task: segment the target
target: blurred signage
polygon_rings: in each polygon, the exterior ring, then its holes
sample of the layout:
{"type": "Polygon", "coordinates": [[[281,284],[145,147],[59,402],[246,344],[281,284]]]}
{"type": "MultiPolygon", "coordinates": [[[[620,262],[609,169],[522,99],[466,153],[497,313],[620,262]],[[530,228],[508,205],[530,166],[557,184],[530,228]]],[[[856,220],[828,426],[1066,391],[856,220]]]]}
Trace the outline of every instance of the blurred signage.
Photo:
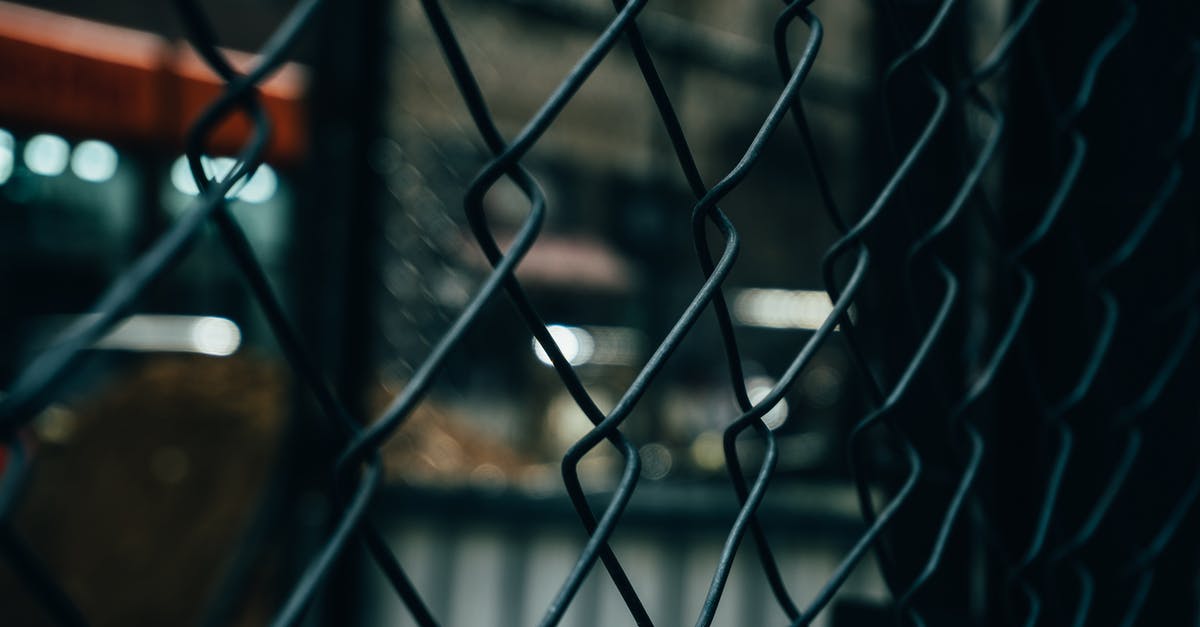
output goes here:
{"type": "MultiPolygon", "coordinates": [[[[186,43],[173,43],[153,34],[90,21],[0,1],[0,125],[23,126],[122,141],[141,142],[180,148],[189,124],[220,91],[222,82],[186,43]]],[[[308,81],[305,67],[289,62],[260,87],[261,100],[273,121],[273,134],[266,157],[275,162],[295,162],[306,150],[303,99],[308,81]]],[[[249,135],[250,123],[240,113],[225,121],[211,137],[208,146],[210,153],[234,153],[249,135]]],[[[253,63],[254,56],[230,51],[228,55],[235,66],[245,71],[253,63]]]]}

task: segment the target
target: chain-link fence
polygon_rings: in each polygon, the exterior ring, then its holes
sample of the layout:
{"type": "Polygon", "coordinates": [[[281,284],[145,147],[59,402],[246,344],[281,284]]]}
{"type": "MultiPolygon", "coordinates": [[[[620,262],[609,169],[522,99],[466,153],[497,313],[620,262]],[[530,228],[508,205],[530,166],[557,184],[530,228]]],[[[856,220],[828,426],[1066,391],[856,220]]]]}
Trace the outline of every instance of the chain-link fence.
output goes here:
{"type": "MultiPolygon", "coordinates": [[[[191,44],[226,87],[189,128],[187,161],[200,195],[54,344],[23,366],[0,402],[6,456],[0,493],[0,522],[12,515],[31,464],[26,426],[48,406],[89,353],[186,254],[211,223],[301,385],[339,436],[330,488],[333,522],[275,609],[272,625],[300,625],[338,566],[359,545],[417,624],[438,624],[440,619],[368,513],[385,477],[380,450],[417,410],[460,345],[507,301],[534,339],[565,392],[592,425],[561,458],[561,482],[587,539],[538,620],[543,626],[560,623],[593,570],[607,576],[628,613],[619,622],[658,623],[612,541],[643,478],[646,453],[628,434],[631,422],[657,420],[642,402],[688,337],[707,337],[702,353],[727,371],[719,393],[735,400],[739,414],[722,426],[723,465],[738,506],[690,623],[712,625],[739,561],[752,551],[773,603],[760,620],[806,626],[820,620],[857,568],[877,568],[891,600],[886,612],[899,624],[1195,624],[1198,557],[1193,508],[1200,485],[1196,455],[1196,336],[1200,326],[1194,130],[1200,95],[1200,9],[1187,2],[882,2],[869,7],[884,36],[875,52],[885,68],[871,85],[884,105],[877,123],[884,141],[852,172],[830,172],[801,100],[825,38],[819,1],[782,4],[769,38],[775,54],[773,102],[761,120],[712,100],[707,106],[754,129],[726,172],[704,175],[640,24],[647,0],[615,1],[583,54],[515,133],[504,134],[494,121],[487,93],[441,1],[421,0],[420,8],[462,103],[489,160],[457,194],[471,235],[491,269],[415,361],[402,386],[377,417],[358,416],[327,381],[339,375],[312,357],[225,198],[260,166],[272,125],[255,88],[283,64],[301,31],[337,4],[301,0],[282,21],[247,72],[238,72],[217,46],[218,34],[197,2],[181,0],[176,5],[191,44]],[[516,275],[549,215],[570,210],[552,203],[527,159],[601,65],[615,54],[629,54],[691,195],[689,230],[667,236],[690,239],[698,274],[685,308],[654,312],[670,320],[620,394],[599,403],[580,374],[576,351],[516,275]],[[862,523],[816,593],[802,595],[777,562],[775,546],[794,541],[786,514],[765,506],[784,448],[769,417],[825,348],[836,344],[854,363],[863,410],[845,430],[846,457],[837,464],[852,479],[862,523]],[[826,245],[820,267],[828,303],[768,386],[750,387],[737,309],[759,296],[762,314],[787,317],[807,303],[759,291],[731,302],[723,289],[742,252],[760,245],[738,234],[739,213],[721,208],[768,156],[771,140],[789,125],[799,142],[781,169],[816,186],[820,206],[795,201],[772,212],[822,212],[839,235],[826,245]],[[249,117],[254,129],[226,175],[212,178],[203,160],[210,132],[235,115],[249,117]],[[489,222],[486,200],[500,185],[520,191],[520,222],[501,239],[489,222]],[[598,499],[580,476],[585,457],[605,449],[620,461],[615,485],[598,499]],[[837,200],[829,176],[850,180],[870,198],[861,208],[837,200]],[[981,11],[1007,15],[996,29],[982,27],[981,11]]],[[[11,524],[3,523],[3,561],[54,622],[84,625],[88,620],[11,524]]],[[[207,620],[225,623],[248,583],[248,566],[235,560],[207,620]]],[[[541,10],[572,14],[570,3],[543,3],[541,10]]]]}

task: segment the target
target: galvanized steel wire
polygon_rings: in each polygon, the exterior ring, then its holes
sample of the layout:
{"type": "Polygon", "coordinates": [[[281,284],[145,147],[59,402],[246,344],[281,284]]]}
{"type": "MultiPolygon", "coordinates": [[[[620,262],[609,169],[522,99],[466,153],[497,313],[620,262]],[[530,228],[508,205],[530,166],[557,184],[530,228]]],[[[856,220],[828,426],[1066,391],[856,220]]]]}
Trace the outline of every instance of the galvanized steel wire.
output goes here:
{"type": "Polygon", "coordinates": [[[187,138],[187,157],[201,195],[97,300],[89,316],[23,368],[0,402],[0,431],[10,456],[0,489],[3,556],[56,623],[81,626],[86,619],[8,523],[29,465],[21,430],[48,404],[94,343],[136,307],[140,296],[179,262],[206,223],[212,222],[300,381],[344,439],[335,470],[336,523],[277,611],[272,625],[299,625],[350,542],[359,540],[419,625],[439,623],[366,513],[383,479],[378,450],[423,400],[449,355],[502,291],[549,358],[564,388],[594,426],[562,458],[563,484],[589,539],[538,624],[559,624],[589,573],[601,563],[637,625],[654,624],[610,542],[640,478],[639,450],[621,430],[674,352],[709,308],[715,314],[738,415],[724,430],[724,451],[732,489],[740,504],[695,623],[712,624],[739,549],[748,533],[778,607],[778,618],[794,626],[813,624],[867,554],[874,550],[900,625],[976,624],[981,616],[942,617],[937,597],[924,593],[937,577],[970,577],[948,569],[944,558],[953,535],[971,527],[1004,576],[988,581],[1002,607],[988,607],[1014,625],[1109,623],[1094,610],[1101,587],[1116,599],[1120,625],[1136,624],[1155,583],[1156,563],[1171,546],[1200,493],[1200,465],[1175,491],[1166,510],[1145,513],[1155,521],[1118,567],[1089,557],[1088,546],[1121,506],[1136,466],[1155,463],[1144,452],[1149,420],[1197,421],[1195,414],[1162,417],[1156,409],[1168,395],[1196,401],[1194,390],[1178,389],[1180,373],[1194,373],[1200,318],[1200,268],[1193,250],[1186,281],[1165,288],[1154,308],[1125,300],[1111,277],[1142,254],[1149,235],[1165,215],[1188,213],[1176,197],[1187,183],[1200,89],[1200,31],[1193,22],[1180,63],[1187,67],[1182,101],[1162,107],[1179,113],[1145,203],[1121,208],[1116,217],[1131,225],[1126,236],[1092,264],[1069,245],[1092,216],[1072,198],[1093,151],[1084,119],[1108,64],[1121,58],[1143,15],[1164,9],[1132,2],[1119,2],[1107,27],[1088,47],[1066,103],[1048,105],[1056,127],[1052,142],[1065,151],[1042,206],[1026,217],[1025,233],[997,208],[1005,203],[985,180],[1015,156],[1002,148],[1012,135],[1006,90],[1015,51],[1036,44],[1038,14],[1060,2],[1035,0],[1019,3],[981,61],[946,67],[936,47],[949,31],[962,28],[965,0],[939,0],[909,41],[898,17],[881,9],[879,19],[890,20],[902,47],[880,80],[893,164],[865,210],[853,215],[836,203],[800,99],[825,35],[816,1],[798,0],[783,5],[773,33],[780,88],[736,166],[707,184],[636,20],[650,0],[613,0],[613,18],[517,135],[503,137],[440,0],[419,0],[471,119],[491,158],[462,192],[466,222],[493,270],[384,412],[368,422],[351,415],[296,332],[242,230],[226,208],[225,194],[260,165],[271,125],[254,88],[282,64],[296,38],[320,10],[321,0],[300,1],[259,52],[257,64],[243,75],[217,49],[217,34],[195,0],[176,0],[190,41],[226,87],[193,124],[187,138]],[[513,272],[533,245],[551,207],[534,173],[522,162],[595,70],[620,45],[630,49],[694,200],[691,236],[703,282],[610,412],[599,409],[513,272]],[[802,141],[828,219],[841,235],[826,251],[821,267],[833,312],[805,338],[767,396],[752,403],[745,384],[744,358],[722,288],[743,245],[733,216],[718,207],[764,156],[763,147],[790,115],[802,141]],[[865,529],[814,598],[797,598],[777,565],[758,514],[781,454],[774,434],[760,419],[783,398],[820,348],[833,341],[845,344],[858,368],[869,411],[849,430],[847,467],[857,492],[865,529]],[[1003,540],[1004,517],[979,480],[1000,454],[995,433],[1006,426],[990,413],[1004,368],[1020,371],[1035,420],[1020,423],[1054,445],[1031,460],[1044,480],[1029,512],[1032,527],[1016,547],[1003,540]],[[1038,344],[1027,328],[1037,299],[1062,287],[1029,260],[1042,253],[1079,265],[1075,280],[1087,308],[1099,321],[1069,357],[1077,366],[1064,393],[1052,398],[1043,387],[1038,344]],[[944,254],[945,244],[964,238],[963,221],[982,225],[994,281],[990,346],[968,347],[954,326],[978,294],[969,290],[960,256],[944,254]],[[850,311],[869,289],[880,220],[898,212],[925,226],[913,234],[889,233],[902,256],[908,311],[850,311]],[[1168,351],[1146,360],[1144,376],[1129,377],[1127,401],[1106,409],[1093,401],[1108,396],[1096,383],[1129,335],[1130,324],[1173,338],[1168,351]],[[947,131],[969,113],[985,120],[986,132],[960,136],[961,168],[937,194],[923,195],[913,176],[947,131]],[[253,131],[227,176],[210,180],[201,165],[206,136],[223,120],[241,110],[253,120],[253,131]],[[915,511],[933,533],[907,538],[896,525],[923,485],[940,480],[928,460],[931,445],[952,449],[956,460],[938,509],[915,511]],[[487,223],[482,198],[503,178],[516,185],[529,203],[524,222],[504,249],[487,223]],[[604,506],[594,510],[579,479],[579,461],[600,446],[612,446],[623,460],[622,474],[604,506]],[[1079,448],[1116,444],[1119,454],[1092,472],[1104,480],[1082,509],[1064,506],[1068,469],[1093,463],[1079,448]],[[907,325],[913,339],[906,359],[891,369],[879,367],[872,325],[887,317],[907,325]],[[919,124],[894,120],[889,99],[901,92],[925,94],[929,107],[919,124]],[[946,382],[944,358],[968,350],[978,366],[961,380],[946,382]],[[735,443],[748,431],[763,441],[759,468],[747,468],[735,443]],[[899,463],[886,467],[873,462],[878,430],[899,463]],[[941,399],[919,390],[918,379],[942,380],[941,399]],[[794,56],[787,42],[793,30],[803,30],[803,48],[794,56]],[[914,136],[904,145],[891,127],[905,124],[914,136]],[[876,504],[878,485],[887,486],[885,504],[876,504]],[[923,559],[911,560],[913,543],[921,544],[923,559]],[[1061,585],[1063,572],[1074,577],[1074,588],[1061,585]],[[722,248],[709,248],[713,228],[722,248]]]}

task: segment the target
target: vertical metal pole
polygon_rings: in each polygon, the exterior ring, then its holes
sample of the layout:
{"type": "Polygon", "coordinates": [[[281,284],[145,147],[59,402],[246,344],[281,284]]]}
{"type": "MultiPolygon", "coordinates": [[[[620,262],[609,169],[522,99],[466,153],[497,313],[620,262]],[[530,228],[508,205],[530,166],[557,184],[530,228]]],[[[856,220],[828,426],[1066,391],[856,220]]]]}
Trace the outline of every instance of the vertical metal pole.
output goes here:
{"type": "MultiPolygon", "coordinates": [[[[295,293],[299,323],[321,365],[354,417],[365,419],[365,392],[370,369],[368,350],[373,323],[371,291],[374,274],[374,237],[379,183],[368,164],[369,145],[381,134],[386,86],[386,43],[392,12],[388,0],[364,0],[356,2],[324,4],[315,35],[312,90],[310,99],[312,131],[311,167],[313,187],[299,199],[296,219],[297,231],[294,243],[295,293]]],[[[331,575],[325,598],[313,616],[320,624],[353,625],[360,619],[362,558],[358,550],[349,550],[331,575]]],[[[298,443],[310,456],[297,456],[295,470],[302,475],[301,489],[327,495],[330,469],[338,451],[316,426],[323,422],[314,416],[298,443]]],[[[331,521],[336,512],[327,507],[323,514],[331,521]]],[[[299,493],[297,503],[313,502],[299,493]]]]}

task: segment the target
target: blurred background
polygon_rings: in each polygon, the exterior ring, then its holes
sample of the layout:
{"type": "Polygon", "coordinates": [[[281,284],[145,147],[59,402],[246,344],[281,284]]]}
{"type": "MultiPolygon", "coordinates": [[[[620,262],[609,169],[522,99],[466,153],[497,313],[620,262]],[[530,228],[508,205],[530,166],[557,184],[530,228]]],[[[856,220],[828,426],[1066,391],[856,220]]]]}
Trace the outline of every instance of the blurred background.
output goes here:
{"type": "MultiPolygon", "coordinates": [[[[295,380],[221,243],[210,232],[96,350],[30,434],[38,462],[15,523],[87,614],[99,625],[263,623],[329,528],[328,476],[334,435],[295,380]]],[[[229,203],[325,373],[360,417],[375,416],[396,395],[487,274],[488,266],[465,225],[461,195],[487,157],[417,2],[370,0],[323,11],[290,62],[261,89],[276,126],[266,162],[229,203]]],[[[9,295],[0,311],[0,382],[8,381],[182,212],[197,191],[181,153],[184,130],[221,84],[186,44],[170,3],[49,1],[0,5],[0,281],[9,295]]],[[[456,350],[423,405],[383,450],[388,479],[372,514],[433,611],[449,625],[523,625],[539,618],[587,538],[563,491],[559,465],[566,448],[590,428],[507,301],[498,297],[456,350]]],[[[631,54],[619,44],[524,162],[546,189],[551,209],[542,235],[516,272],[601,408],[611,409],[703,281],[690,238],[691,195],[631,54]]],[[[737,414],[713,316],[707,312],[622,430],[639,446],[644,476],[612,542],[652,615],[662,625],[688,624],[696,614],[737,506],[721,453],[721,431],[737,414]]],[[[751,400],[762,397],[830,309],[818,263],[835,236],[794,126],[783,124],[748,180],[723,202],[746,243],[725,287],[745,357],[751,400]]],[[[794,597],[811,599],[863,528],[843,455],[848,430],[866,410],[863,384],[840,341],[828,342],[766,421],[779,438],[780,464],[761,514],[794,597]]],[[[769,44],[778,4],[655,0],[638,19],[709,185],[736,164],[782,87],[769,44]]],[[[613,7],[601,0],[450,0],[445,5],[503,133],[517,133],[611,18],[613,7]]],[[[835,197],[856,214],[869,200],[882,170],[877,79],[894,49],[868,0],[844,0],[819,7],[828,34],[802,95],[835,197]]],[[[309,618],[312,624],[410,624],[371,563],[352,553],[309,618]]],[[[757,625],[782,619],[747,541],[739,555],[716,624],[757,625]]],[[[205,1],[226,49],[256,49],[291,6],[281,0],[205,1]]],[[[831,627],[878,624],[886,593],[873,562],[866,562],[816,624],[831,627]]],[[[574,627],[627,624],[627,612],[606,573],[596,567],[562,623],[574,627]]],[[[484,199],[488,217],[503,246],[529,209],[519,190],[503,182],[484,199]]],[[[45,619],[0,564],[0,623],[39,624],[45,619]]],[[[583,461],[584,486],[602,503],[622,467],[614,449],[602,446],[583,461]]],[[[247,126],[236,119],[218,132],[208,167],[228,168],[247,126]]],[[[1005,1],[971,3],[970,29],[993,33],[1006,16],[1005,1]]],[[[761,457],[761,442],[748,437],[743,452],[751,469],[761,457]]],[[[901,466],[879,447],[879,477],[901,466]]],[[[890,346],[885,324],[875,326],[875,345],[890,346]]],[[[891,296],[875,289],[860,305],[891,296]]],[[[808,35],[796,27],[794,51],[808,35]]]]}

